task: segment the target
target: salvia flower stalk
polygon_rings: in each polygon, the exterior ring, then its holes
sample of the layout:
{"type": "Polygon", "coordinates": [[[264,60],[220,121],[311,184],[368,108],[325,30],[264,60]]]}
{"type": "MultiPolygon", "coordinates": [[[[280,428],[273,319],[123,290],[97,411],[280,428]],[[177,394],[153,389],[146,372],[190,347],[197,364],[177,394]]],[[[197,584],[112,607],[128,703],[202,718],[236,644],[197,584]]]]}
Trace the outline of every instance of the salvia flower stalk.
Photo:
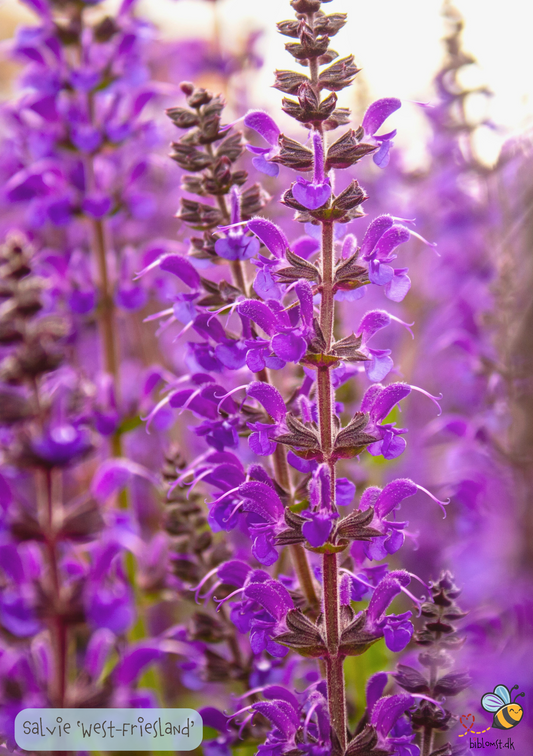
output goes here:
{"type": "MultiPolygon", "coordinates": [[[[2,145],[2,210],[14,232],[7,233],[0,257],[1,505],[2,591],[0,617],[2,643],[1,734],[11,740],[15,715],[26,706],[128,705],[135,700],[153,704],[153,695],[138,693],[136,686],[143,667],[163,652],[149,638],[130,644],[132,627],[138,622],[131,554],[136,554],[138,584],[144,581],[141,544],[147,528],[133,512],[117,511],[117,494],[143,477],[157,483],[146,469],[124,456],[123,434],[138,427],[138,393],[125,383],[123,366],[132,355],[117,334],[117,312],[130,315],[145,306],[148,290],[131,279],[140,250],[132,245],[136,236],[146,242],[144,223],[154,208],[154,175],[145,158],[158,142],[152,122],[140,114],[159,89],[150,80],[145,52],[152,29],[133,16],[133,3],[124,2],[114,16],[106,16],[97,4],[28,2],[39,23],[19,30],[11,48],[15,58],[24,63],[17,100],[1,106],[7,129],[2,145]]],[[[120,336],[129,335],[129,327],[120,322],[120,336]]],[[[133,503],[122,493],[122,509],[133,503]]]]}
{"type": "Polygon", "coordinates": [[[448,572],[442,572],[437,581],[430,584],[430,595],[421,607],[421,613],[424,618],[424,624],[415,634],[415,642],[423,649],[418,656],[418,661],[424,671],[405,664],[399,664],[393,677],[399,686],[408,692],[425,694],[428,698],[419,700],[416,706],[409,711],[408,715],[415,730],[420,731],[421,756],[428,756],[435,753],[444,756],[462,752],[464,749],[460,743],[454,747],[449,743],[435,749],[435,734],[450,730],[457,718],[442,703],[451,697],[456,696],[470,685],[471,679],[467,672],[449,671],[453,666],[452,654],[464,644],[466,638],[458,633],[456,623],[467,616],[455,602],[461,591],[454,583],[452,575],[448,572]]]}
{"type": "MultiPolygon", "coordinates": [[[[337,106],[337,93],[351,84],[358,71],[352,56],[339,60],[329,41],[346,23],[345,14],[324,14],[320,0],[292,0],[297,19],[278,24],[279,32],[295,40],[285,47],[307,72],[277,71],[276,87],[287,94],[281,108],[310,132],[306,145],[284,135],[268,112],[248,111],[243,124],[258,134],[268,146],[247,145],[256,169],[274,178],[280,165],[302,173],[283,194],[282,204],[295,211],[295,220],[303,225],[306,233],[291,243],[284,229],[259,214],[270,199],[258,183],[247,187],[248,173],[237,165],[245,148],[242,134],[223,122],[224,100],[186,81],[181,86],[187,105],[169,109],[168,116],[183,133],[172,146],[172,156],[186,173],[182,178],[183,199],[177,216],[197,233],[189,238],[189,255],[165,254],[138,274],[142,276],[157,268],[177,276],[183,288],[159,316],[166,319],[162,328],[177,327],[176,340],[188,339],[184,374],[166,376],[167,392],[147,418],[152,423],[166,406],[200,418],[193,431],[208,446],[189,462],[181,460],[169,493],[174,504],[168,528],[202,543],[194,556],[175,543],[174,570],[179,580],[195,589],[197,600],[212,601],[222,613],[229,606],[239,637],[213,622],[211,630],[226,643],[233,660],[227,663],[256,700],[228,716],[211,709],[205,714],[222,735],[209,752],[229,753],[235,720],[244,717],[238,731],[245,738],[257,713],[273,726],[258,754],[303,753],[392,753],[403,743],[418,754],[407,720],[394,731],[405,711],[415,704],[413,696],[375,697],[362,730],[348,731],[344,658],[361,655],[383,637],[390,650],[401,651],[413,635],[410,613],[386,614],[393,599],[402,594],[419,606],[420,602],[408,588],[412,575],[385,565],[374,575],[369,563],[396,553],[403,544],[407,523],[395,519],[402,502],[424,488],[406,478],[364,491],[358,507],[345,516],[340,514],[353,500],[356,485],[336,472],[340,461],[357,459],[364,451],[393,460],[405,450],[404,429],[389,421],[390,411],[415,390],[438,404],[437,398],[405,383],[380,384],[394,366],[389,350],[374,350],[366,344],[376,332],[398,319],[381,310],[368,311],[356,331],[338,338],[335,331],[336,301],[350,294],[358,300],[369,285],[383,287],[387,298],[400,302],[411,286],[406,269],[392,266],[400,247],[413,235],[402,219],[383,214],[368,224],[360,246],[347,227],[362,218],[366,192],[350,174],[344,189],[337,191],[334,171],[350,169],[369,154],[384,168],[395,132],[380,134],[383,124],[402,104],[394,97],[370,104],[358,129],[351,128],[328,146],[328,133],[350,123],[350,111],[337,106]],[[304,698],[284,687],[272,686],[276,664],[268,663],[271,677],[254,686],[262,657],[288,664],[293,652],[304,658],[285,676],[289,686],[313,661],[320,662],[304,698]],[[208,518],[212,530],[228,532],[225,544],[229,558],[206,557],[215,544],[207,534],[194,534],[195,503],[192,487],[213,486],[208,518]],[[343,424],[335,390],[362,371],[371,382],[352,418],[343,424]],[[292,390],[284,396],[277,385],[279,370],[291,376],[292,390]],[[242,671],[243,640],[247,632],[252,656],[242,671]],[[286,575],[287,562],[280,563],[286,545],[291,553],[295,573],[286,575]],[[369,597],[368,607],[356,613],[350,602],[369,597]],[[219,267],[211,280],[200,273],[210,263],[219,267]],[[225,280],[219,266],[229,263],[232,281],[225,280]]],[[[206,620],[197,615],[192,624],[175,632],[198,650],[198,622],[203,623],[205,639],[214,640],[206,620]]],[[[201,650],[208,668],[214,657],[205,644],[201,650]]]]}

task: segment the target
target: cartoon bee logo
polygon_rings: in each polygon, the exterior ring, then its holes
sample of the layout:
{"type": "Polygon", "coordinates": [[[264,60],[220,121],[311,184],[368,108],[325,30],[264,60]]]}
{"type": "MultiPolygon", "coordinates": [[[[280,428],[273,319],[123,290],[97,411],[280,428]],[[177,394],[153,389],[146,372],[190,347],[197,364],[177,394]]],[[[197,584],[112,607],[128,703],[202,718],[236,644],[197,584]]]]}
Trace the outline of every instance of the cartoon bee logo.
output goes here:
{"type": "Polygon", "coordinates": [[[492,693],[488,693],[483,696],[481,700],[481,704],[484,710],[488,712],[494,712],[494,715],[492,727],[500,729],[509,729],[514,727],[519,724],[523,716],[523,708],[515,701],[518,697],[526,695],[522,692],[517,694],[511,703],[511,692],[520,686],[516,685],[509,691],[507,687],[503,685],[497,685],[492,693]]]}

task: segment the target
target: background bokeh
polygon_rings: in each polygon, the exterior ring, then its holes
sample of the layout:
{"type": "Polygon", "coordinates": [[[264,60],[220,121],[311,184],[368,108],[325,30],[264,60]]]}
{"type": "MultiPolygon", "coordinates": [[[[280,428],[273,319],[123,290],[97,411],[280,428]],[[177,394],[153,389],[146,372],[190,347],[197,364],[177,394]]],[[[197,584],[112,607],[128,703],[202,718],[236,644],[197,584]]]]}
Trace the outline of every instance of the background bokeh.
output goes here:
{"type": "MultiPolygon", "coordinates": [[[[431,81],[441,62],[443,25],[441,0],[384,0],[378,3],[366,3],[355,0],[339,0],[334,4],[337,11],[350,13],[351,23],[335,38],[341,55],[353,52],[363,69],[349,97],[359,98],[361,111],[369,99],[393,95],[405,100],[429,101],[431,97],[431,81]]],[[[487,111],[496,128],[482,127],[475,138],[475,144],[481,158],[488,164],[494,163],[506,135],[523,131],[533,123],[533,48],[530,42],[530,31],[533,26],[533,7],[522,0],[508,0],[504,6],[497,0],[458,0],[455,5],[465,19],[464,46],[479,62],[462,75],[466,86],[486,85],[495,93],[487,111]]],[[[275,22],[290,15],[286,0],[271,0],[260,4],[242,0],[221,0],[217,3],[192,0],[144,0],[139,3],[139,12],[156,23],[164,39],[209,38],[217,25],[223,45],[230,49],[251,30],[260,30],[263,35],[258,47],[265,60],[255,91],[261,93],[261,102],[278,102],[275,91],[265,98],[274,68],[286,65],[289,58],[275,29],[275,22]]],[[[402,111],[398,143],[407,150],[407,158],[413,165],[423,163],[424,157],[423,142],[427,132],[424,121],[414,106],[402,111]]],[[[31,19],[31,13],[16,0],[4,0],[0,4],[0,35],[7,39],[17,24],[31,19]]],[[[9,91],[12,67],[3,62],[0,87],[5,94],[9,91]]],[[[487,112],[486,101],[472,99],[468,106],[476,117],[487,112]]],[[[111,10],[118,6],[118,2],[107,2],[111,10]]]]}

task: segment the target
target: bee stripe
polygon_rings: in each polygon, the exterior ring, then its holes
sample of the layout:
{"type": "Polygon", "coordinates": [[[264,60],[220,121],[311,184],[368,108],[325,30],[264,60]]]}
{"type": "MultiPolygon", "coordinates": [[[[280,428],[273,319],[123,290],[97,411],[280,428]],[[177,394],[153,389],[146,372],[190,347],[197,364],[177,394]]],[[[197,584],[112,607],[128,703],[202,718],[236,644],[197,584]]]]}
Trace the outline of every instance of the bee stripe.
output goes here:
{"type": "Polygon", "coordinates": [[[507,708],[500,709],[499,716],[500,714],[499,719],[503,718],[508,724],[508,725],[513,726],[517,723],[516,720],[510,714],[507,710],[507,708]]]}

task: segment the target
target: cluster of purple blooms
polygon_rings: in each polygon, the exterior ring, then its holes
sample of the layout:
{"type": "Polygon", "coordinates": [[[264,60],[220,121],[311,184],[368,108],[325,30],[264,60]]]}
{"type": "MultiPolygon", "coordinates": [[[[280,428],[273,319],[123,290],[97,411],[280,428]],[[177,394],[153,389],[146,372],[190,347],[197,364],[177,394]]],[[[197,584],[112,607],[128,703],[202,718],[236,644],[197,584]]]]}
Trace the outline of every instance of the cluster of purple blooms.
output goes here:
{"type": "MultiPolygon", "coordinates": [[[[438,407],[432,428],[457,433],[478,449],[485,439],[478,423],[440,416],[439,397],[405,381],[390,349],[377,346],[387,326],[411,328],[397,313],[411,286],[407,267],[395,262],[413,237],[432,248],[395,204],[365,220],[367,193],[353,174],[358,163],[393,169],[370,181],[377,186],[398,180],[388,121],[402,106],[393,96],[370,103],[358,128],[352,128],[350,110],[337,105],[337,93],[351,85],[359,71],[352,55],[341,59],[329,44],[348,19],[322,7],[331,0],[290,0],[296,17],[277,25],[301,71],[276,71],[275,88],[284,94],[282,110],[308,132],[302,142],[283,133],[270,113],[255,109],[227,114],[224,97],[184,80],[178,89],[153,81],[154,29],[135,14],[135,3],[127,0],[110,16],[95,2],[26,0],[40,22],[17,33],[11,52],[24,66],[18,101],[1,107],[7,125],[0,162],[3,248],[0,254],[0,626],[0,735],[12,749],[13,718],[24,707],[188,706],[192,697],[214,704],[200,709],[206,729],[203,756],[230,756],[244,744],[260,756],[453,756],[465,750],[434,739],[456,721],[443,704],[470,684],[465,674],[441,672],[452,665],[446,653],[462,645],[453,623],[464,616],[454,603],[458,590],[448,572],[427,585],[399,562],[398,551],[415,535],[400,510],[430,498],[446,515],[446,504],[417,482],[400,417],[401,405],[438,407]],[[383,644],[396,654],[413,642],[432,647],[418,658],[430,675],[400,664],[393,678],[403,692],[391,692],[383,666],[367,680],[365,706],[347,691],[345,664],[383,644]],[[165,129],[155,118],[166,94],[180,91],[180,104],[167,109],[174,139],[171,156],[181,171],[181,193],[175,193],[176,171],[159,153],[165,129]],[[293,218],[268,210],[272,192],[279,191],[293,218]],[[401,477],[389,479],[381,460],[393,461],[401,477]],[[412,606],[427,622],[414,633],[412,606]],[[424,585],[428,595],[417,597],[413,579],[424,585]],[[168,209],[179,200],[177,223],[168,209]],[[351,328],[341,331],[349,307],[351,328]]],[[[430,339],[450,312],[464,315],[464,329],[450,340],[481,362],[472,315],[460,295],[452,307],[438,309],[423,338],[430,339]]],[[[476,481],[466,476],[446,493],[477,496],[476,481]]],[[[423,456],[428,430],[420,423],[412,447],[423,456]]],[[[218,67],[226,77],[235,71],[236,57],[218,67]]],[[[420,371],[412,380],[431,387],[430,376],[420,371]]],[[[434,553],[425,574],[443,567],[434,553]]],[[[444,120],[449,103],[430,114],[444,120]]],[[[431,489],[443,483],[425,474],[431,489]]],[[[443,235],[428,224],[429,239],[443,235]]]]}
{"type": "MultiPolygon", "coordinates": [[[[216,709],[203,710],[204,719],[222,734],[203,749],[206,754],[228,754],[235,737],[251,738],[254,715],[260,712],[273,728],[257,753],[419,753],[408,724],[390,733],[413,702],[410,696],[376,697],[361,731],[350,733],[347,724],[343,664],[346,657],[363,654],[382,637],[391,651],[402,651],[413,635],[410,613],[386,614],[393,599],[402,593],[417,605],[421,604],[407,588],[412,577],[404,570],[373,569],[370,562],[394,555],[403,545],[407,523],[395,518],[400,504],[422,488],[409,479],[398,479],[381,488],[367,487],[357,508],[343,518],[338,507],[350,507],[356,487],[348,478],[337,478],[336,463],[357,457],[364,451],[393,460],[405,451],[405,430],[388,421],[392,410],[417,387],[401,383],[381,384],[394,366],[389,350],[373,349],[367,344],[376,332],[398,319],[383,310],[368,310],[356,331],[337,341],[333,332],[335,300],[362,298],[366,286],[383,287],[389,299],[401,302],[411,285],[405,268],[393,268],[399,247],[413,235],[402,219],[383,214],[367,225],[360,247],[346,226],[364,215],[360,206],[368,197],[354,178],[338,195],[333,190],[333,170],[349,168],[372,153],[378,166],[385,166],[394,132],[379,136],[382,125],[402,104],[392,97],[370,105],[358,130],[349,130],[327,148],[325,134],[349,122],[349,111],[336,107],[336,92],[351,84],[358,71],[351,55],[320,71],[338,55],[329,49],[329,39],[346,23],[344,14],[324,15],[319,2],[293,2],[298,18],[278,25],[282,34],[301,40],[286,46],[295,58],[306,61],[310,76],[284,71],[276,72],[276,88],[298,99],[283,99],[283,110],[310,129],[310,147],[284,135],[266,111],[248,111],[243,120],[269,147],[248,145],[256,169],[274,178],[282,166],[313,176],[296,180],[284,194],[281,202],[293,210],[306,232],[291,243],[285,230],[258,213],[270,198],[257,184],[247,187],[247,174],[235,165],[243,152],[242,134],[223,122],[224,102],[208,91],[183,82],[186,105],[169,109],[168,116],[184,134],[174,143],[172,156],[183,170],[182,187],[201,201],[183,197],[178,217],[200,234],[188,239],[190,257],[167,252],[139,273],[140,279],[158,269],[174,275],[184,288],[159,315],[180,341],[188,336],[185,356],[186,374],[162,376],[168,387],[147,418],[150,425],[169,407],[199,418],[193,432],[212,448],[182,466],[170,488],[174,508],[171,529],[184,533],[187,502],[198,483],[212,487],[208,519],[211,531],[235,534],[224,541],[229,557],[208,569],[197,557],[180,549],[174,568],[179,578],[197,576],[196,596],[215,603],[224,620],[219,632],[227,637],[230,620],[232,661],[222,658],[236,676],[254,679],[261,656],[266,654],[273,674],[247,694],[266,698],[241,708],[231,716],[216,709]],[[327,680],[313,679],[303,708],[297,694],[276,684],[281,659],[291,659],[290,649],[306,659],[321,659],[327,680]],[[356,412],[343,424],[343,407],[333,394],[363,369],[370,383],[356,412]],[[201,275],[195,260],[230,263],[231,282],[216,271],[210,281],[201,275]],[[285,396],[275,384],[277,370],[289,375],[290,364],[302,366],[302,373],[291,370],[292,390],[285,396]],[[286,546],[296,574],[263,569],[277,564],[286,546]],[[252,659],[243,663],[242,636],[249,633],[252,659]],[[369,597],[368,608],[355,612],[350,603],[369,597]],[[251,566],[248,548],[260,568],[251,566]],[[322,89],[332,92],[321,101],[322,89]]],[[[198,619],[179,633],[180,640],[198,649],[198,638],[209,635],[198,619]]],[[[202,662],[187,662],[185,672],[201,674],[202,662]]],[[[208,680],[215,675],[212,656],[206,661],[208,680]]],[[[202,550],[213,562],[211,543],[202,550]]]]}

